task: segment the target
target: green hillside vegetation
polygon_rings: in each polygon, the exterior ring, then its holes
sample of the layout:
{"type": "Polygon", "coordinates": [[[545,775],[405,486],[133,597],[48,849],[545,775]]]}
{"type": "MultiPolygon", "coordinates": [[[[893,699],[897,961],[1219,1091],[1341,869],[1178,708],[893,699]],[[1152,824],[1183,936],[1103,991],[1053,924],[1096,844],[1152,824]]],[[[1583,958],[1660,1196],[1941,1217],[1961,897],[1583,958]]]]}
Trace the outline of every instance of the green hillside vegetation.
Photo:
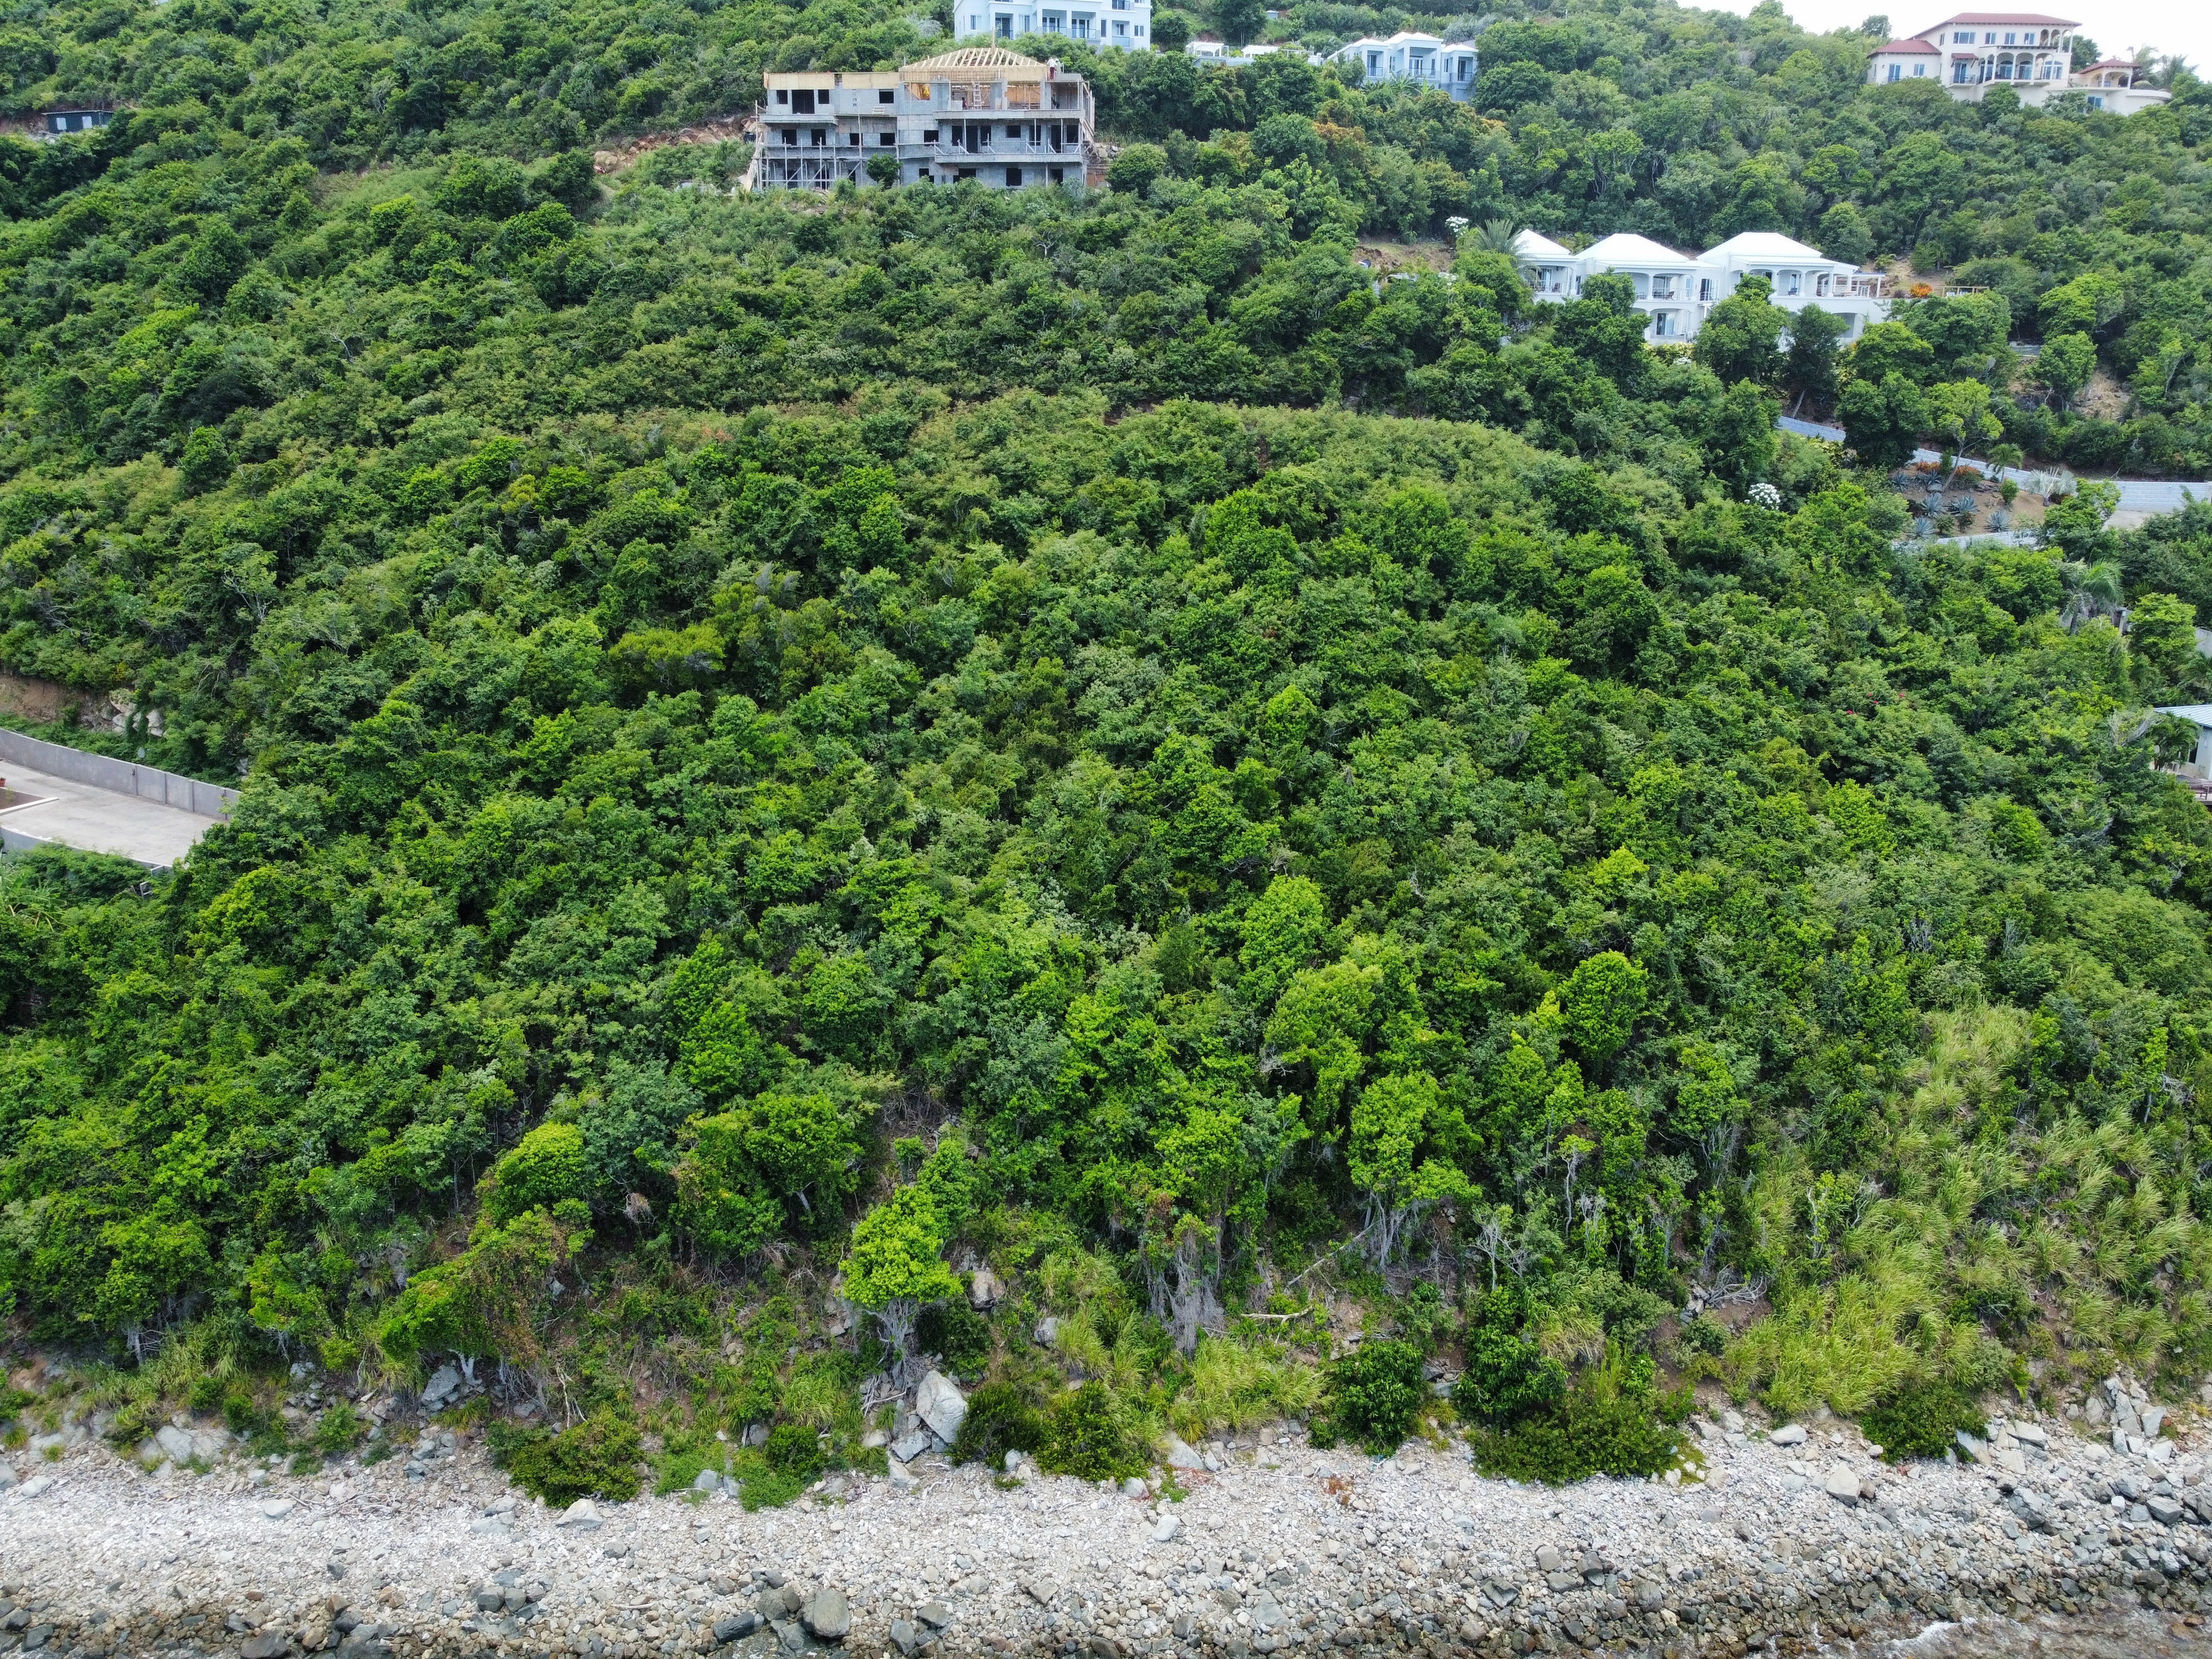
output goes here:
{"type": "MultiPolygon", "coordinates": [[[[2154,760],[2194,741],[2153,706],[2212,697],[2191,626],[2212,599],[2212,508],[2115,533],[2094,489],[2052,508],[2042,548],[1906,545],[1882,450],[1991,398],[2006,428],[2087,427],[2014,398],[2007,338],[2063,307],[2110,367],[2152,313],[2202,329],[2198,91],[2131,122],[1792,88],[1800,58],[1840,60],[1865,42],[1668,11],[1674,44],[1559,69],[1547,107],[1622,78],[1607,142],[1690,98],[1765,137],[1711,142],[1782,169],[1776,227],[1820,234],[1808,122],[1864,130],[1869,245],[1918,248],[2029,141],[2078,147],[2008,181],[2026,295],[1931,301],[1843,356],[1796,342],[1754,290],[1686,355],[1648,349],[1618,281],[1540,308],[1480,228],[1438,274],[1376,284],[1358,237],[1432,229],[1448,212],[1703,239],[1749,218],[1659,222],[1674,167],[1575,186],[1529,172],[1535,100],[1507,120],[1284,68],[1200,75],[1181,58],[1099,66],[1126,147],[1098,196],[872,190],[803,204],[726,198],[742,148],[672,146],[599,183],[580,145],[725,109],[761,66],[893,61],[924,44],[901,15],[824,8],[586,15],[242,14],[58,9],[15,58],[19,105],[95,84],[137,106],[86,138],[9,147],[0,667],[132,699],[126,732],[60,734],[245,787],[240,806],[174,877],[52,851],[0,860],[0,1294],[15,1339],[99,1360],[125,1438],[182,1403],[283,1446],[270,1391],[291,1360],[404,1382],[459,1358],[544,1401],[560,1432],[501,1428],[500,1455],[550,1494],[683,1484],[746,1425],[791,1431],[736,1455],[752,1502],[796,1493],[829,1458],[863,1467],[864,1380],[922,1354],[982,1383],[974,1447],[1096,1477],[1142,1465],[1152,1437],[1297,1413],[1321,1436],[1382,1449],[1443,1415],[1470,1426],[1490,1467],[1547,1477],[1668,1467],[1681,1380],[1709,1376],[1778,1411],[1891,1412],[2133,1364],[2173,1384],[2212,1368],[2203,1226],[2212,822],[2154,760]],[[1926,137],[1960,166],[1938,222],[1896,209],[1887,159],[1926,137]],[[1854,422],[1861,457],[1774,435],[1777,400],[1800,395],[1854,422]],[[2173,179],[2131,229],[2095,179],[2173,179]],[[1690,1285],[1763,1294],[1681,1322],[1690,1285]],[[981,1314],[965,1292],[986,1265],[1009,1290],[981,1314]],[[1332,1363],[1331,1322],[1375,1339],[1332,1363]]],[[[1627,10],[1492,28],[1504,40],[1622,40],[1627,10]]],[[[2194,432],[2185,397],[2100,430],[2194,432]]]]}

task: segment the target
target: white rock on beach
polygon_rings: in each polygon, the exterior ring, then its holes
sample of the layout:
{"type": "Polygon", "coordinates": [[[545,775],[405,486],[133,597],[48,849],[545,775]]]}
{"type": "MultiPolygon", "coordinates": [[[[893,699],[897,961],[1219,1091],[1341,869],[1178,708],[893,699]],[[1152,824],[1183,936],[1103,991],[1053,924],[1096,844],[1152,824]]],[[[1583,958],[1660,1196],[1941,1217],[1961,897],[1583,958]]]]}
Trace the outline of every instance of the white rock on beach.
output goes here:
{"type": "Polygon", "coordinates": [[[925,1376],[917,1391],[915,1412],[937,1437],[948,1443],[955,1440],[968,1408],[966,1400],[954,1382],[933,1369],[925,1376]]]}

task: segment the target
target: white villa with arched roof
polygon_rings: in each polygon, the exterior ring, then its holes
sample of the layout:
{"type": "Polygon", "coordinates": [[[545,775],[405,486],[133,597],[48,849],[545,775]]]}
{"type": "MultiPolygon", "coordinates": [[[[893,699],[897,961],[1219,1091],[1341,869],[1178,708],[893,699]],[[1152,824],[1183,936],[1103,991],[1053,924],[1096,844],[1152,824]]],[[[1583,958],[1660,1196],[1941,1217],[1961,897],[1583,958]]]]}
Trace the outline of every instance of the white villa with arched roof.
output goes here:
{"type": "Polygon", "coordinates": [[[1515,252],[1539,301],[1558,303],[1577,298],[1587,278],[1601,274],[1622,274],[1632,283],[1635,307],[1647,316],[1646,337],[1656,343],[1693,338],[1713,306],[1734,292],[1746,276],[1760,276],[1771,283],[1771,303],[1792,312],[1811,305],[1847,319],[1846,339],[1856,340],[1871,324],[1886,319],[1890,308],[1883,275],[1862,270],[1778,233],[1746,232],[1695,257],[1681,253],[1638,234],[1615,233],[1577,253],[1533,230],[1522,230],[1514,240],[1515,252]]]}

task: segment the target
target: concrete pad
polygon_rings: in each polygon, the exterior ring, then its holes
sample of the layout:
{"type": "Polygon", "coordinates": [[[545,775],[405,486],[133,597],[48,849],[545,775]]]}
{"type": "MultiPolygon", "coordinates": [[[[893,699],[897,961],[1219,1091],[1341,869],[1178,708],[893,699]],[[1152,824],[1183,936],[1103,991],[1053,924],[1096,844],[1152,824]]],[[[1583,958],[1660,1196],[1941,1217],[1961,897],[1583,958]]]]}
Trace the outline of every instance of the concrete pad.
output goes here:
{"type": "Polygon", "coordinates": [[[150,801],[63,779],[11,763],[0,763],[0,774],[10,793],[37,798],[33,804],[0,811],[0,830],[18,847],[18,837],[125,856],[148,866],[170,866],[179,860],[216,820],[150,801]]]}

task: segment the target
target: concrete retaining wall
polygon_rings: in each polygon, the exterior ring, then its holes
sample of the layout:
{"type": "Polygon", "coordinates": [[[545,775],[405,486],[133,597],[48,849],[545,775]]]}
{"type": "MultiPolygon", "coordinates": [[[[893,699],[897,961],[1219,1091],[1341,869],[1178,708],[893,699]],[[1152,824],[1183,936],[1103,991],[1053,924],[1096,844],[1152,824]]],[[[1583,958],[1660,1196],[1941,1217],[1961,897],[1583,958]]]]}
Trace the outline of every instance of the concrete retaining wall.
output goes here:
{"type": "Polygon", "coordinates": [[[227,819],[239,796],[234,790],[138,764],[40,740],[0,727],[0,761],[39,770],[52,776],[153,801],[204,817],[227,819]]]}

